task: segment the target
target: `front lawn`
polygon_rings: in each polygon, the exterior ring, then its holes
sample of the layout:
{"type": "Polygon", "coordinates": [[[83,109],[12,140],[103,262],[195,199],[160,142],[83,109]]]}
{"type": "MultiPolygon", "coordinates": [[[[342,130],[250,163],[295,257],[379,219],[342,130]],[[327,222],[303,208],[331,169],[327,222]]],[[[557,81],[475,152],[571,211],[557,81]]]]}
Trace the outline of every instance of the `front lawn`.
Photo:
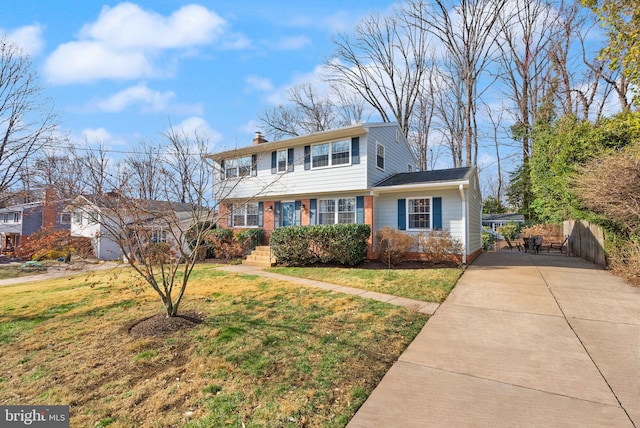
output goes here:
{"type": "Polygon", "coordinates": [[[454,268],[412,269],[399,269],[395,270],[377,269],[313,267],[309,268],[291,267],[277,267],[266,269],[271,272],[298,277],[317,280],[335,284],[429,302],[442,303],[455,285],[462,273],[462,269],[454,268]]]}
{"type": "Polygon", "coordinates": [[[324,291],[261,277],[223,272],[210,265],[197,266],[180,312],[205,319],[202,323],[188,330],[152,337],[133,336],[129,330],[136,322],[162,312],[160,301],[124,268],[79,275],[75,277],[0,287],[0,404],[71,405],[71,427],[187,426],[192,427],[343,427],[427,320],[427,316],[380,302],[324,291]]]}

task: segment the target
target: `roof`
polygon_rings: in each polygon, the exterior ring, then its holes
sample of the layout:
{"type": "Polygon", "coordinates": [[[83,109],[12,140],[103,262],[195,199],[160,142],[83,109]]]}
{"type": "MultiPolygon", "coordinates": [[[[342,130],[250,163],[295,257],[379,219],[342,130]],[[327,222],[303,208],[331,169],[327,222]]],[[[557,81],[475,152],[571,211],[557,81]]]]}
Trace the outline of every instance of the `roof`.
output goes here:
{"type": "Polygon", "coordinates": [[[374,187],[382,187],[399,186],[424,183],[444,182],[463,181],[469,180],[472,174],[473,167],[465,167],[463,168],[457,168],[436,170],[416,172],[410,172],[398,173],[389,177],[375,185],[374,187]]]}
{"type": "Polygon", "coordinates": [[[133,207],[138,207],[144,211],[153,212],[164,212],[168,211],[181,212],[191,212],[193,209],[193,205],[186,203],[152,200],[147,200],[128,198],[121,198],[117,196],[84,196],[80,195],[70,206],[73,207],[85,203],[93,205],[100,208],[105,208],[116,209],[120,207],[128,208],[133,207]]]}
{"type": "Polygon", "coordinates": [[[394,121],[389,123],[365,123],[299,136],[277,141],[252,144],[231,150],[211,154],[206,156],[217,162],[226,159],[273,151],[276,150],[295,146],[306,145],[352,137],[368,133],[369,128],[389,126],[398,126],[394,121]]]}
{"type": "Polygon", "coordinates": [[[507,222],[511,221],[518,222],[524,222],[525,220],[524,215],[520,214],[509,213],[507,214],[482,214],[482,222],[507,222]]]}

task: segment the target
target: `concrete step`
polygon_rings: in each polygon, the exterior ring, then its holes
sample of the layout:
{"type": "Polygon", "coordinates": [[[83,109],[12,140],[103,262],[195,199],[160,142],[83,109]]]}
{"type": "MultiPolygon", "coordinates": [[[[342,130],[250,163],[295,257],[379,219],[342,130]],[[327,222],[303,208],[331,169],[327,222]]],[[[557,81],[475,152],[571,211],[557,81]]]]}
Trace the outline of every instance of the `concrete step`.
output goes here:
{"type": "Polygon", "coordinates": [[[266,246],[259,246],[241,262],[243,264],[251,266],[264,267],[268,267],[275,266],[277,261],[271,254],[270,247],[266,246]]]}

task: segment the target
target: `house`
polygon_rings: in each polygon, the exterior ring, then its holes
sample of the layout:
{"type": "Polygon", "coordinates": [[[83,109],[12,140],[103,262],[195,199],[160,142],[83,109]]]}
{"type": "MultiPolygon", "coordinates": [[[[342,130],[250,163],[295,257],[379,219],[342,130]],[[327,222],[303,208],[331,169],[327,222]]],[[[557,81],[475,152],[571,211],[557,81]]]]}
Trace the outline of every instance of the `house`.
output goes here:
{"type": "Polygon", "coordinates": [[[524,215],[520,214],[482,214],[482,226],[487,229],[493,232],[498,238],[502,238],[498,232],[498,228],[510,223],[515,223],[524,224],[525,220],[524,215]]]}
{"type": "Polygon", "coordinates": [[[63,211],[64,205],[59,201],[57,201],[54,189],[46,189],[43,201],[21,204],[0,208],[0,252],[3,254],[11,253],[20,245],[23,238],[42,230],[49,228],[57,230],[70,229],[70,213],[63,211]]]}
{"type": "Polygon", "coordinates": [[[225,219],[217,226],[224,228],[264,228],[267,236],[276,228],[292,225],[304,225],[346,223],[365,223],[371,226],[368,257],[375,257],[374,238],[377,231],[386,225],[412,234],[433,230],[446,229],[463,244],[462,262],[470,262],[481,250],[481,198],[476,169],[472,167],[422,172],[416,172],[416,160],[397,123],[357,124],[356,125],[273,142],[266,141],[260,133],[256,134],[253,145],[210,155],[217,171],[215,194],[220,203],[220,216],[225,219]]]}
{"type": "Polygon", "coordinates": [[[129,247],[131,242],[144,243],[148,242],[167,243],[174,248],[179,245],[186,247],[184,232],[193,221],[193,209],[191,204],[162,201],[140,200],[121,197],[114,193],[99,197],[79,196],[66,208],[72,213],[71,226],[71,235],[78,237],[87,237],[92,239],[92,244],[95,256],[101,260],[113,260],[122,259],[131,254],[124,255],[122,248],[128,251],[135,251],[129,247]]]}

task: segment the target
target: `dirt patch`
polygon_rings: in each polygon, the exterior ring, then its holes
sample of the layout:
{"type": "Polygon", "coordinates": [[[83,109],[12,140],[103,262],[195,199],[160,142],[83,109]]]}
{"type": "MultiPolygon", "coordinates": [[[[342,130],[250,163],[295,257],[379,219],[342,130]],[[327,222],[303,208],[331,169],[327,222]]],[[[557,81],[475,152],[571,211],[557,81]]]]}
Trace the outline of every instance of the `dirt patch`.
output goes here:
{"type": "Polygon", "coordinates": [[[128,328],[129,333],[135,337],[161,337],[175,332],[192,328],[202,323],[206,317],[202,312],[187,312],[173,317],[168,317],[164,314],[160,314],[150,317],[144,319],[135,323],[128,328]]]}

